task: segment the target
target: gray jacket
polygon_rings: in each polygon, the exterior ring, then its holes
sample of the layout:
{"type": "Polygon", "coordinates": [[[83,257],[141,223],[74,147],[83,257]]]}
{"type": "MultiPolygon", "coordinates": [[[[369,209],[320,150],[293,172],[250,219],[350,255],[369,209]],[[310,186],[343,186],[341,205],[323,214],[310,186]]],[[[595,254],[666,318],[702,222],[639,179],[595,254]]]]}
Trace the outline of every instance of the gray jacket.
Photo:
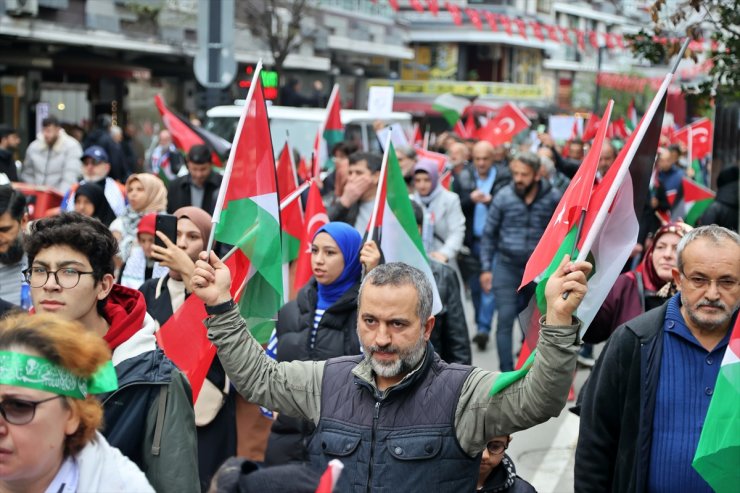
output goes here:
{"type": "Polygon", "coordinates": [[[77,180],[81,173],[81,157],[83,152],[79,143],[60,128],[58,137],[50,149],[41,134],[28,146],[21,174],[22,181],[33,184],[53,187],[61,193],[65,193],[77,180]]]}
{"type": "MultiPolygon", "coordinates": [[[[525,377],[493,396],[489,394],[500,373],[474,368],[465,381],[456,406],[454,423],[456,436],[463,449],[471,458],[481,453],[490,439],[532,427],[558,415],[564,406],[571,383],[580,341],[578,337],[580,322],[569,326],[549,326],[542,323],[537,356],[532,367],[525,377]]],[[[225,313],[205,320],[210,340],[216,345],[219,358],[239,393],[249,401],[291,416],[305,418],[317,425],[320,417],[324,361],[307,361],[277,362],[265,354],[260,344],[250,335],[245,322],[240,316],[237,307],[225,313]]],[[[370,364],[364,360],[351,372],[378,392],[370,364]]],[[[395,385],[403,385],[405,379],[395,385]]]]}
{"type": "Polygon", "coordinates": [[[462,247],[465,236],[465,224],[466,220],[461,208],[459,195],[442,188],[428,205],[423,204],[417,193],[415,199],[425,210],[427,214],[433,216],[433,227],[434,235],[432,247],[429,252],[439,252],[453,262],[462,247]]]}

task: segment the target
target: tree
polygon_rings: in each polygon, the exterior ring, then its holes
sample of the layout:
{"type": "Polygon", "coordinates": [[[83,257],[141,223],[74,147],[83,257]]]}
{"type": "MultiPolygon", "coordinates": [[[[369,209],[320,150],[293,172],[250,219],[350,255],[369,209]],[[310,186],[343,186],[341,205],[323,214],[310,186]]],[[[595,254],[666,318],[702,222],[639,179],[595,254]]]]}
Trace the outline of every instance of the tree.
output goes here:
{"type": "MultiPolygon", "coordinates": [[[[694,40],[710,38],[714,43],[707,56],[712,60],[713,65],[708,74],[708,79],[693,87],[684,87],[684,92],[692,93],[707,102],[716,95],[730,99],[740,99],[740,29],[740,0],[683,0],[674,5],[671,12],[667,12],[666,0],[655,0],[650,9],[652,24],[648,29],[642,29],[639,33],[626,37],[631,41],[633,53],[653,63],[664,63],[672,56],[678,53],[683,39],[674,36],[687,36],[694,40]]],[[[685,57],[698,61],[698,54],[688,50],[685,57]]]]}
{"type": "Polygon", "coordinates": [[[244,5],[247,27],[255,38],[263,40],[267,45],[273,57],[273,69],[281,74],[286,57],[292,52],[305,40],[302,31],[302,21],[315,12],[310,0],[246,0],[238,4],[244,5]]]}

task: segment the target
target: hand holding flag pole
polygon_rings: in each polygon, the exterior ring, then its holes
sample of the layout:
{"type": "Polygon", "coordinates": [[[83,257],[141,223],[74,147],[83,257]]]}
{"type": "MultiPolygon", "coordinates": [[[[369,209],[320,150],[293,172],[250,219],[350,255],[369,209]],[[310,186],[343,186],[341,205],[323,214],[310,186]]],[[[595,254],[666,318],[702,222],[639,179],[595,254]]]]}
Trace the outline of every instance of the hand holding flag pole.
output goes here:
{"type": "Polygon", "coordinates": [[[212,250],[215,239],[216,230],[219,223],[234,164],[234,160],[237,153],[237,148],[250,105],[258,81],[260,76],[262,65],[262,60],[260,59],[257,64],[247,96],[245,104],[237,126],[231,149],[225,169],[222,181],[212,217],[212,225],[206,249],[207,254],[206,258],[210,258],[210,254],[212,250]]]}

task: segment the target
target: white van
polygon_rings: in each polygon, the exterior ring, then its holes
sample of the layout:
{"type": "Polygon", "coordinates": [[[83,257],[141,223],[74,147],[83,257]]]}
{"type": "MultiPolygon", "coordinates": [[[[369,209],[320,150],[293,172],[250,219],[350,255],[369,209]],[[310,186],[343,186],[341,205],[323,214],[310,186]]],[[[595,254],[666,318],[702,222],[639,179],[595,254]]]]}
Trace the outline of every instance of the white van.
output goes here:
{"type": "MultiPolygon", "coordinates": [[[[326,112],[325,108],[305,108],[268,105],[267,109],[269,117],[273,148],[276,156],[286,140],[286,132],[289,133],[290,145],[305,157],[309,157],[313,151],[314,142],[320,126],[324,121],[326,112]]],[[[345,140],[355,142],[360,149],[382,152],[373,128],[373,122],[378,119],[366,111],[358,110],[342,109],[340,115],[345,128],[345,140]]],[[[232,143],[243,108],[244,100],[240,104],[214,107],[207,111],[207,117],[204,127],[232,143]]],[[[386,124],[399,123],[408,132],[412,126],[410,113],[395,112],[382,119],[386,124]]]]}

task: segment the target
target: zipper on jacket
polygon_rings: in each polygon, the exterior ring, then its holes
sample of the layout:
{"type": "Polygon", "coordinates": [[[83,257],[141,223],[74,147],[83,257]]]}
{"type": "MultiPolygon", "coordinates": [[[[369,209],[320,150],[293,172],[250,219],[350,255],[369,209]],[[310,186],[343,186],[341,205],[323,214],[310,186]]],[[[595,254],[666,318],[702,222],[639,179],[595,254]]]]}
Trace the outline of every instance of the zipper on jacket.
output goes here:
{"type": "Polygon", "coordinates": [[[379,416],[379,412],[381,404],[381,400],[376,400],[376,403],[374,409],[372,430],[371,431],[371,446],[369,462],[368,467],[368,475],[366,491],[371,492],[372,477],[374,456],[374,452],[376,437],[376,432],[379,416]]]}

